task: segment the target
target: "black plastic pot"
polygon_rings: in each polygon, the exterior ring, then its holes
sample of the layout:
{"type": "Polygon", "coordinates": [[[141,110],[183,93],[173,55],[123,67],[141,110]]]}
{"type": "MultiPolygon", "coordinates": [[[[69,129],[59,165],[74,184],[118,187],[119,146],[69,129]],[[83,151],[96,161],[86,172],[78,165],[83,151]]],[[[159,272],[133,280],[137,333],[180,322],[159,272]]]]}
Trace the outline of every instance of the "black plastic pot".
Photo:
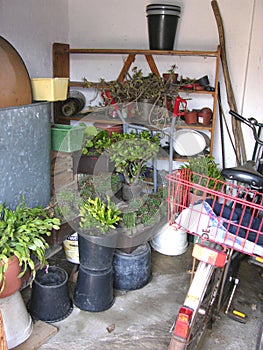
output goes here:
{"type": "Polygon", "coordinates": [[[32,293],[30,301],[28,307],[29,311],[33,318],[44,321],[48,323],[56,322],[61,320],[69,316],[72,311],[72,302],[69,297],[68,286],[67,284],[68,280],[68,276],[67,272],[63,269],[59,267],[53,266],[49,266],[47,271],[43,269],[37,271],[36,278],[33,283],[32,289],[32,293]]]}
{"type": "Polygon", "coordinates": [[[80,264],[77,281],[74,292],[73,301],[74,305],[80,309],[85,311],[98,312],[106,310],[110,308],[113,304],[115,300],[113,293],[113,271],[112,267],[106,270],[100,271],[92,271],[88,269],[84,269],[80,264]]]}
{"type": "MultiPolygon", "coordinates": [[[[99,240],[94,237],[85,236],[80,233],[78,238],[79,256],[79,261],[83,268],[88,269],[94,271],[99,271],[109,269],[112,265],[113,257],[115,248],[103,244],[103,239],[99,240]]],[[[116,240],[115,236],[112,238],[116,240]]]]}
{"type": "Polygon", "coordinates": [[[150,281],[151,275],[151,251],[149,243],[142,244],[133,251],[131,253],[127,253],[116,248],[113,261],[114,281],[114,285],[113,283],[115,289],[128,291],[142,288],[150,281]]]}
{"type": "Polygon", "coordinates": [[[112,172],[114,168],[114,167],[113,163],[109,161],[109,157],[108,156],[104,154],[96,156],[86,155],[85,155],[75,152],[76,153],[73,157],[73,164],[74,173],[81,174],[99,175],[100,174],[106,172],[112,172]]]}
{"type": "Polygon", "coordinates": [[[148,21],[148,25],[149,45],[151,50],[173,50],[175,37],[176,33],[178,20],[180,16],[181,9],[180,6],[165,4],[151,4],[146,6],[146,10],[148,21]]]}

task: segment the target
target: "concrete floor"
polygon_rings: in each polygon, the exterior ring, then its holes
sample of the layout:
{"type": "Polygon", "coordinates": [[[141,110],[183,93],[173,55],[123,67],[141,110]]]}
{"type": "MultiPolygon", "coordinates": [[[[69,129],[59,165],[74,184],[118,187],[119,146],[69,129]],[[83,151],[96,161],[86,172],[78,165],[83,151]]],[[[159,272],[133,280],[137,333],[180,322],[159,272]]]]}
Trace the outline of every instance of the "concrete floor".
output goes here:
{"type": "MultiPolygon", "coordinates": [[[[189,275],[188,271],[191,267],[191,246],[185,253],[179,256],[166,256],[152,250],[152,278],[149,284],[139,290],[122,293],[118,291],[114,292],[116,296],[115,302],[111,308],[103,312],[95,313],[82,311],[74,307],[73,311],[65,320],[52,324],[59,329],[58,333],[41,346],[40,350],[111,350],[115,349],[138,350],[142,349],[161,350],[167,350],[170,338],[169,329],[173,323],[179,307],[183,301],[189,285],[189,275]],[[106,328],[113,328],[109,332],[106,328]]],[[[207,333],[202,350],[220,350],[225,349],[232,350],[237,349],[250,350],[255,348],[257,331],[263,314],[263,303],[259,293],[263,293],[261,271],[258,267],[249,265],[246,260],[242,264],[240,274],[240,280],[234,300],[234,306],[243,311],[249,316],[246,324],[242,324],[227,317],[224,313],[220,314],[220,319],[215,322],[212,330],[207,333]]],[[[66,260],[64,252],[61,251],[50,259],[50,264],[61,266],[70,271],[74,265],[66,260]]],[[[74,284],[69,286],[71,291],[74,284]]]]}

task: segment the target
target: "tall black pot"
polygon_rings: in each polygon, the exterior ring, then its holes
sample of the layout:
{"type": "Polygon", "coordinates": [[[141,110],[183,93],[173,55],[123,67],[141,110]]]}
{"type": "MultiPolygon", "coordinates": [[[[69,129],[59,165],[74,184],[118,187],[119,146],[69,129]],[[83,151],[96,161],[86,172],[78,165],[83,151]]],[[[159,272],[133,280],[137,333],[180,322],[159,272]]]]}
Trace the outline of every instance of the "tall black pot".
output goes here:
{"type": "Polygon", "coordinates": [[[80,309],[85,311],[96,312],[100,312],[109,309],[113,304],[115,300],[113,290],[113,271],[112,266],[108,269],[97,271],[86,269],[80,265],[78,275],[77,282],[75,287],[73,299],[74,305],[80,309]]]}
{"type": "Polygon", "coordinates": [[[112,246],[107,246],[107,238],[104,243],[102,236],[101,238],[97,237],[93,237],[79,233],[78,241],[79,253],[79,260],[80,264],[83,268],[88,269],[92,271],[100,271],[111,268],[114,254],[115,247],[114,241],[117,239],[113,236],[112,246]]]}

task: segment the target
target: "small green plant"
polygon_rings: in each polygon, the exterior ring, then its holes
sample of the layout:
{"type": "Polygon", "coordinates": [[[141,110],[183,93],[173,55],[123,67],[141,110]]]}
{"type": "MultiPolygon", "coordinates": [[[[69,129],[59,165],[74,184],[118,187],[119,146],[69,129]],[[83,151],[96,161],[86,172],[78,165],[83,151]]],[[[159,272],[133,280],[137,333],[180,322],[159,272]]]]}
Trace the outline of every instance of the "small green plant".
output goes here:
{"type": "Polygon", "coordinates": [[[103,153],[105,149],[109,148],[111,144],[115,141],[119,134],[113,132],[111,137],[106,130],[101,130],[95,135],[93,135],[89,137],[85,137],[84,140],[82,150],[82,154],[86,155],[90,155],[97,156],[103,153]]]}
{"type": "Polygon", "coordinates": [[[117,225],[120,219],[121,212],[119,208],[111,201],[109,196],[107,196],[106,204],[102,199],[98,197],[92,198],[88,198],[84,204],[80,206],[79,210],[80,214],[80,227],[84,229],[95,229],[95,231],[99,231],[101,233],[106,233],[110,229],[116,229],[116,225],[117,225]]]}
{"type": "Polygon", "coordinates": [[[65,188],[67,189],[63,189],[56,193],[56,195],[52,197],[48,207],[46,208],[50,214],[50,217],[57,217],[63,222],[68,221],[72,219],[75,219],[78,215],[78,204],[80,200],[79,197],[78,193],[75,189],[65,188]]]}
{"type": "Polygon", "coordinates": [[[200,177],[194,173],[204,175],[210,178],[207,184],[206,178],[201,181],[200,185],[207,186],[208,188],[221,189],[221,184],[216,182],[218,181],[216,180],[224,181],[224,179],[221,175],[221,171],[219,168],[219,164],[215,162],[215,161],[214,157],[208,156],[199,156],[197,157],[189,158],[187,163],[180,168],[185,168],[190,169],[193,173],[192,178],[192,182],[197,183],[199,182],[200,177]]]}
{"type": "Polygon", "coordinates": [[[27,207],[23,198],[14,211],[4,204],[0,204],[0,212],[1,214],[0,223],[0,280],[1,288],[0,293],[4,290],[5,284],[5,273],[8,267],[8,259],[14,256],[18,258],[21,268],[21,272],[18,277],[20,278],[24,275],[28,268],[30,268],[32,275],[31,284],[36,275],[36,262],[34,258],[38,259],[38,264],[43,265],[47,263],[45,255],[46,249],[49,247],[45,239],[45,235],[50,236],[53,229],[58,230],[60,227],[60,221],[57,217],[50,218],[48,212],[39,206],[32,208],[27,207]]]}
{"type": "Polygon", "coordinates": [[[160,138],[159,134],[152,135],[149,131],[144,130],[138,134],[134,133],[134,132],[123,134],[122,138],[117,142],[113,143],[109,149],[110,160],[115,164],[116,171],[124,176],[124,181],[129,185],[133,184],[137,184],[142,178],[142,174],[145,168],[147,161],[156,157],[159,150],[160,144],[160,138]]]}
{"type": "Polygon", "coordinates": [[[127,212],[125,213],[124,213],[122,217],[123,225],[127,228],[131,228],[135,227],[136,223],[136,218],[137,216],[135,212],[127,212]]]}

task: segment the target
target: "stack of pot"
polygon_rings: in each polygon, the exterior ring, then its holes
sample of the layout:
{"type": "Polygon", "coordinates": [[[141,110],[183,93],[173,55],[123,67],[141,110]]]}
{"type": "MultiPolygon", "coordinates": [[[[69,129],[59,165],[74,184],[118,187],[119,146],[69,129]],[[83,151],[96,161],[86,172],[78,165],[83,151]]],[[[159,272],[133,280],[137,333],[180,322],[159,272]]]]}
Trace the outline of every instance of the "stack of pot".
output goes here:
{"type": "Polygon", "coordinates": [[[74,292],[73,301],[78,308],[85,311],[96,312],[104,311],[112,306],[115,300],[113,292],[113,269],[112,264],[115,247],[111,247],[103,239],[103,237],[86,235],[85,233],[79,233],[78,239],[79,253],[79,263],[80,261],[78,276],[74,292]]]}
{"type": "Polygon", "coordinates": [[[150,50],[173,50],[178,21],[180,17],[181,10],[180,6],[168,4],[151,4],[146,6],[146,10],[148,21],[148,28],[149,42],[150,50]]]}

